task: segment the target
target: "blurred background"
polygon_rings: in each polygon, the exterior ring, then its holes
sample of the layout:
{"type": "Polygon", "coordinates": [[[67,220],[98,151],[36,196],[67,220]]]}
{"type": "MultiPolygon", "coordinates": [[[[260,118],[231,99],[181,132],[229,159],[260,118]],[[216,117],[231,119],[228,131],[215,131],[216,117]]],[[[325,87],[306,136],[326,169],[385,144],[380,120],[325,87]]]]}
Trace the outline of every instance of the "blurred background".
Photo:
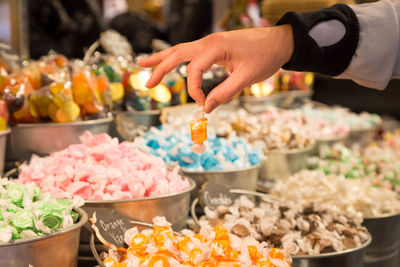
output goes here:
{"type": "MultiPolygon", "coordinates": [[[[161,40],[170,45],[195,40],[213,32],[246,28],[251,27],[264,27],[273,25],[288,10],[305,11],[326,7],[336,3],[357,4],[371,1],[337,0],[200,0],[32,0],[0,0],[0,41],[11,45],[14,50],[25,59],[37,59],[47,54],[52,50],[69,58],[82,58],[89,47],[99,39],[100,33],[108,29],[113,29],[126,37],[136,54],[147,53],[154,51],[152,44],[153,39],[161,40]]],[[[313,93],[312,99],[329,104],[338,104],[349,107],[357,112],[364,110],[381,114],[387,114],[400,119],[400,111],[397,107],[397,101],[400,97],[398,81],[392,81],[386,90],[379,91],[359,86],[349,80],[337,80],[327,77],[316,75],[314,80],[313,93]]]]}

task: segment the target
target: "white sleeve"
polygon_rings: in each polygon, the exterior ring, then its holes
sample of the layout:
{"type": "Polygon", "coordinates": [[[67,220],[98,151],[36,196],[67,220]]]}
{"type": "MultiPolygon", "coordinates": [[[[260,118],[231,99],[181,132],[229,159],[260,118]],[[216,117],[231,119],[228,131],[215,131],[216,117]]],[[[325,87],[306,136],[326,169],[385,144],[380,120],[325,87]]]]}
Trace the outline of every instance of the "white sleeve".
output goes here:
{"type": "Polygon", "coordinates": [[[400,77],[399,29],[400,1],[381,0],[380,2],[364,4],[350,6],[355,13],[358,19],[360,27],[360,36],[359,43],[352,60],[344,72],[336,77],[351,79],[361,85],[378,89],[384,89],[387,85],[391,78],[400,77]]]}

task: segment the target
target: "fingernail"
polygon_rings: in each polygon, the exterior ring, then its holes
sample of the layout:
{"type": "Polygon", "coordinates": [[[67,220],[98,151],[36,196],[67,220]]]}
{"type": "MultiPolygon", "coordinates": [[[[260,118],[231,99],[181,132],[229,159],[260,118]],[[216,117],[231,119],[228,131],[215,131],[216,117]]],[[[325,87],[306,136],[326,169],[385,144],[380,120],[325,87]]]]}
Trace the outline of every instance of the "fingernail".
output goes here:
{"type": "Polygon", "coordinates": [[[208,113],[212,112],[218,105],[216,101],[212,100],[211,100],[207,102],[205,108],[205,112],[208,113]]]}

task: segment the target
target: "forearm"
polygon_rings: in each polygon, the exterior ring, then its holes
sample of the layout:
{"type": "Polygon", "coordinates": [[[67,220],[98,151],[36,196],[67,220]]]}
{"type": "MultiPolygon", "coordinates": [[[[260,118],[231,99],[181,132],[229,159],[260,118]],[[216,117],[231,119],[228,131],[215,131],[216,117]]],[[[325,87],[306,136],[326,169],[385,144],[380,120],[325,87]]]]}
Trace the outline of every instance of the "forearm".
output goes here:
{"type": "Polygon", "coordinates": [[[299,23],[288,20],[294,26],[300,24],[303,30],[294,28],[294,52],[290,61],[283,67],[288,69],[312,71],[333,76],[352,79],[362,85],[375,88],[384,88],[392,77],[400,74],[399,37],[399,16],[400,6],[399,1],[393,3],[388,0],[384,0],[379,2],[361,5],[347,6],[338,6],[313,12],[296,14],[301,14],[299,23]]]}

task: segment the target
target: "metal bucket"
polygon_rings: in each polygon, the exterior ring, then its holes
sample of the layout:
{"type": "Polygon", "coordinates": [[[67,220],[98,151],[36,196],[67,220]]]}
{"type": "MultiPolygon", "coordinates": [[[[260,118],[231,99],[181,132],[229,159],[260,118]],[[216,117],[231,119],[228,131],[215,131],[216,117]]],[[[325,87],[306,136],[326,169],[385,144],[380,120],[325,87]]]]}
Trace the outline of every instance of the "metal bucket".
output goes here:
{"type": "Polygon", "coordinates": [[[128,118],[132,120],[135,124],[147,127],[148,128],[152,126],[157,126],[161,125],[160,116],[162,111],[158,110],[149,110],[147,111],[130,111],[120,112],[115,116],[123,116],[128,118]]]}
{"type": "Polygon", "coordinates": [[[80,221],[70,228],[48,235],[36,238],[18,240],[0,245],[0,266],[5,267],[27,267],[31,265],[35,267],[52,267],[59,266],[72,267],[77,266],[79,239],[82,226],[87,222],[88,218],[86,213],[81,209],[75,209],[80,215],[80,221]]]}
{"type": "Polygon", "coordinates": [[[33,153],[42,156],[63,149],[72,144],[80,143],[79,136],[83,134],[85,131],[89,131],[93,134],[108,133],[112,125],[113,117],[93,120],[65,123],[52,123],[18,124],[12,127],[12,131],[7,140],[7,149],[6,160],[13,164],[17,161],[24,161],[29,160],[33,153]]]}
{"type": "MultiPolygon", "coordinates": [[[[135,220],[152,223],[152,219],[157,216],[164,216],[172,225],[175,230],[181,230],[186,224],[187,215],[189,214],[191,192],[196,187],[195,183],[192,179],[188,178],[190,184],[189,188],[177,193],[154,197],[149,197],[133,199],[117,200],[109,200],[85,201],[85,204],[82,208],[91,216],[96,209],[100,208],[114,210],[118,212],[130,220],[137,221],[135,220]]],[[[81,234],[79,249],[79,258],[80,266],[92,266],[95,260],[92,255],[89,247],[91,232],[84,227],[81,234]]],[[[96,238],[96,246],[101,246],[98,240],[96,238]]]]}
{"type": "Polygon", "coordinates": [[[368,246],[366,250],[366,254],[364,259],[365,263],[365,267],[398,267],[400,263],[398,260],[399,255],[400,233],[400,212],[399,214],[388,216],[376,218],[365,218],[363,223],[364,225],[372,235],[372,243],[368,246]]]}
{"type": "MultiPolygon", "coordinates": [[[[339,252],[329,253],[318,255],[310,255],[296,256],[292,256],[292,262],[291,267],[364,267],[364,261],[363,257],[365,253],[366,248],[371,242],[371,236],[369,240],[359,247],[339,252]]],[[[385,265],[381,265],[381,267],[388,267],[385,265]]]]}
{"type": "Polygon", "coordinates": [[[346,135],[339,136],[334,138],[318,139],[316,141],[314,152],[313,154],[315,155],[319,155],[320,148],[326,146],[331,147],[336,144],[345,144],[347,141],[349,137],[349,134],[344,134],[346,135]]]}
{"type": "Polygon", "coordinates": [[[369,129],[357,130],[352,130],[350,131],[348,141],[347,141],[349,146],[356,144],[359,144],[363,146],[367,146],[368,145],[374,141],[377,134],[378,128],[379,127],[373,127],[369,129]]]}
{"type": "Polygon", "coordinates": [[[192,195],[192,199],[196,198],[201,185],[208,181],[212,181],[230,188],[244,189],[246,190],[255,191],[257,187],[257,183],[259,174],[260,165],[258,164],[250,167],[241,169],[233,170],[209,171],[191,171],[182,169],[182,173],[187,176],[193,179],[196,183],[196,190],[193,191],[192,195]]]}
{"type": "MultiPolygon", "coordinates": [[[[319,255],[312,255],[292,256],[292,262],[291,267],[364,267],[364,261],[363,256],[364,256],[366,247],[371,243],[371,235],[369,238],[362,246],[355,248],[343,251],[331,253],[326,253],[319,255]]],[[[252,197],[255,197],[259,200],[266,201],[270,202],[279,201],[279,199],[272,196],[261,193],[242,190],[231,189],[230,191],[234,194],[245,195],[252,197]]],[[[198,202],[198,199],[196,199],[192,202],[191,209],[191,213],[192,217],[197,225],[200,226],[199,220],[198,219],[196,206],[198,202]]],[[[381,265],[381,267],[384,266],[386,267],[386,265],[381,265]]]]}
{"type": "Polygon", "coordinates": [[[278,179],[285,179],[297,172],[307,167],[307,158],[313,153],[314,149],[314,144],[308,148],[302,149],[280,150],[272,151],[265,153],[266,159],[262,162],[260,170],[260,179],[266,181],[278,179]]]}
{"type": "MultiPolygon", "coordinates": [[[[93,256],[93,260],[94,258],[95,260],[94,264],[90,265],[92,266],[96,265],[96,263],[102,267],[106,267],[99,255],[98,251],[106,251],[107,248],[104,246],[100,246],[96,245],[95,241],[95,237],[94,234],[91,234],[89,247],[93,256]]],[[[137,227],[138,230],[141,231],[145,229],[153,229],[153,225],[148,223],[133,221],[132,222],[132,227],[137,227]]],[[[182,235],[179,233],[174,231],[173,233],[176,235],[182,235]]]]}
{"type": "Polygon", "coordinates": [[[11,130],[10,129],[6,129],[6,130],[0,132],[0,175],[2,175],[4,171],[5,160],[6,148],[6,138],[9,133],[10,135],[11,130]]]}

